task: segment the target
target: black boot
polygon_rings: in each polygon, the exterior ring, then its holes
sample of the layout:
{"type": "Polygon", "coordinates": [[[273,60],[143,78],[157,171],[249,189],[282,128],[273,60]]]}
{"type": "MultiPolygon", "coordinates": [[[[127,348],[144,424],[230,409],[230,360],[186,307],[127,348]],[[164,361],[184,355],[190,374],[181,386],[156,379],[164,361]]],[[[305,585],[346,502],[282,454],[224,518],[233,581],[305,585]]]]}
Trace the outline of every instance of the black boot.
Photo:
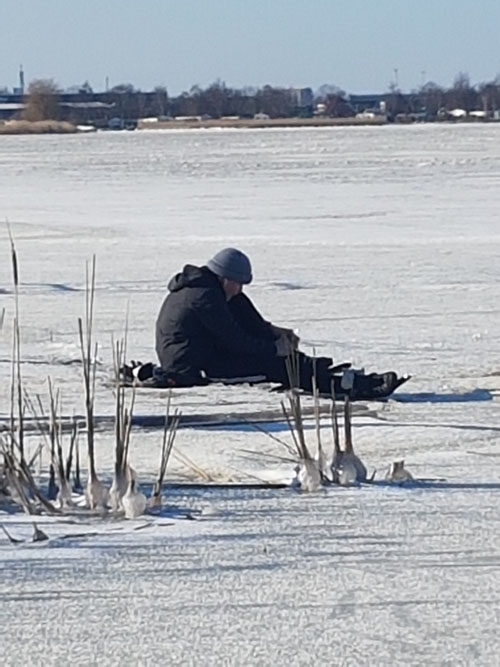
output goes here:
{"type": "Polygon", "coordinates": [[[354,380],[350,389],[346,388],[345,392],[349,395],[352,400],[375,400],[385,398],[391,395],[395,390],[409,379],[409,375],[400,377],[394,372],[387,372],[382,374],[372,373],[368,375],[354,373],[354,380]]]}

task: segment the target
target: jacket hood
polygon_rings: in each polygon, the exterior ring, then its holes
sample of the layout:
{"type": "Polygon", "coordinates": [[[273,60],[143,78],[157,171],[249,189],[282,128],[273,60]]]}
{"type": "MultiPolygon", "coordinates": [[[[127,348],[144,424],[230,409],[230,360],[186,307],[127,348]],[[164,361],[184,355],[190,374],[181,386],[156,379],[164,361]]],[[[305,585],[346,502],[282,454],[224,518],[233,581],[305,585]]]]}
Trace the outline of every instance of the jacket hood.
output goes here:
{"type": "Polygon", "coordinates": [[[170,281],[168,285],[169,291],[176,292],[186,287],[202,287],[211,288],[220,286],[217,276],[205,266],[201,267],[197,267],[189,264],[184,267],[182,271],[174,276],[170,281]]]}

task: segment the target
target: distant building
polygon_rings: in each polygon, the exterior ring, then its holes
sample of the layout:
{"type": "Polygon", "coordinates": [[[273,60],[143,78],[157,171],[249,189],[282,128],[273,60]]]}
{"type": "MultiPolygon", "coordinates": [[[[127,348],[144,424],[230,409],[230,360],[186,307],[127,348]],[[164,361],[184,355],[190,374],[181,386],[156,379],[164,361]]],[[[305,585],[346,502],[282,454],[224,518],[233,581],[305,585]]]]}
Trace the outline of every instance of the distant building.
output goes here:
{"type": "Polygon", "coordinates": [[[11,102],[4,102],[0,101],[0,120],[9,120],[13,118],[17,115],[23,110],[25,105],[21,103],[11,102]]]}
{"type": "Polygon", "coordinates": [[[308,108],[313,106],[314,100],[314,96],[313,92],[311,88],[292,88],[291,91],[295,105],[300,109],[308,108]]]}
{"type": "Polygon", "coordinates": [[[386,111],[387,100],[389,96],[388,94],[370,94],[354,95],[350,94],[348,98],[349,103],[356,114],[363,113],[367,111],[374,113],[378,112],[384,114],[386,111]]]}
{"type": "Polygon", "coordinates": [[[13,92],[15,95],[19,95],[23,96],[24,94],[25,88],[25,84],[23,67],[24,66],[20,65],[19,76],[19,86],[13,88],[13,92]]]}
{"type": "Polygon", "coordinates": [[[303,117],[308,117],[313,115],[314,109],[314,95],[311,88],[290,88],[289,91],[293,108],[293,115],[303,117]]]}

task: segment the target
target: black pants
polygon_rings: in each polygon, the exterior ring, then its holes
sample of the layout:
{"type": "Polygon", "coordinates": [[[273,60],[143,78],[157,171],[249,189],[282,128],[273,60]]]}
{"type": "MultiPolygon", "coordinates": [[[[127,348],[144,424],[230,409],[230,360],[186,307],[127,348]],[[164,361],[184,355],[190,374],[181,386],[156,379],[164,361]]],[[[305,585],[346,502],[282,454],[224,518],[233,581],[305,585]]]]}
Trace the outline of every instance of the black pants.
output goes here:
{"type": "MultiPolygon", "coordinates": [[[[208,377],[218,379],[247,377],[254,376],[265,376],[265,381],[279,383],[285,386],[296,386],[308,392],[312,392],[314,376],[316,380],[316,385],[321,393],[330,394],[331,388],[332,376],[328,368],[332,363],[332,359],[324,357],[314,359],[299,351],[287,362],[286,358],[277,356],[266,358],[250,356],[237,357],[224,355],[213,357],[205,365],[204,370],[208,377]]],[[[335,377],[335,390],[337,394],[340,390],[340,379],[335,377]]]]}

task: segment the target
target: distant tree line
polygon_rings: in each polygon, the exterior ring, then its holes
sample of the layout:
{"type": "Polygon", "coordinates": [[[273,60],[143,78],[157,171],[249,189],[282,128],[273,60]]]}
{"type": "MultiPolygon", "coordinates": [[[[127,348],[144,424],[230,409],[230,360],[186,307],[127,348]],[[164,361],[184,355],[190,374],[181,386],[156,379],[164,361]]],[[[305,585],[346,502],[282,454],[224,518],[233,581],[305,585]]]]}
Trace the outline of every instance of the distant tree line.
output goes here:
{"type": "MultiPolygon", "coordinates": [[[[184,116],[193,116],[217,119],[226,116],[250,118],[262,113],[271,118],[282,118],[313,114],[319,103],[323,115],[331,117],[349,117],[356,112],[350,96],[336,86],[324,85],[314,95],[306,96],[310,103],[304,104],[296,89],[266,85],[260,88],[249,88],[237,89],[226,86],[224,82],[216,81],[207,87],[194,86],[188,91],[176,96],[169,96],[166,87],[156,87],[153,91],[142,92],[129,83],[118,85],[105,92],[95,93],[87,82],[69,93],[60,91],[53,80],[34,80],[28,87],[22,117],[27,120],[64,119],[79,122],[102,117],[103,122],[113,117],[132,119],[151,117],[166,118],[184,116]]],[[[459,73],[450,88],[442,87],[432,82],[428,82],[417,90],[404,94],[393,84],[387,92],[376,97],[383,99],[388,116],[393,118],[406,114],[425,114],[429,119],[436,118],[442,110],[462,109],[467,112],[480,109],[488,114],[500,109],[500,76],[493,81],[476,85],[472,85],[467,74],[459,73]]]]}
{"type": "Polygon", "coordinates": [[[475,85],[471,84],[469,77],[466,73],[458,73],[451,87],[444,88],[433,82],[427,82],[421,88],[406,95],[402,95],[398,89],[393,87],[389,92],[387,103],[389,113],[395,114],[423,111],[430,117],[436,117],[441,110],[461,109],[467,112],[476,110],[491,113],[500,109],[500,74],[493,81],[475,85]]]}

